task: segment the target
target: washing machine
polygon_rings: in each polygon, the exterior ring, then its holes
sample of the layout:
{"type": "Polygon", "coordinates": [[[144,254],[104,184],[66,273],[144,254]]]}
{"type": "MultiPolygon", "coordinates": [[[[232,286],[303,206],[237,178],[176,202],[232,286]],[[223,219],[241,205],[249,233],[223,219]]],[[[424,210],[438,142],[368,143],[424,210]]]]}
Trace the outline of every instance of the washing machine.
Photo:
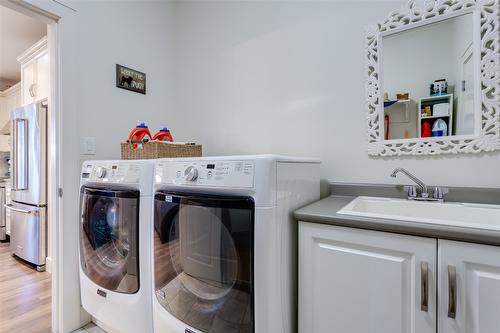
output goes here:
{"type": "Polygon", "coordinates": [[[227,333],[231,332],[288,333],[297,331],[297,224],[291,215],[294,210],[320,198],[319,161],[314,159],[266,155],[253,156],[233,156],[159,160],[155,168],[153,252],[153,307],[154,331],[160,333],[227,333]]]}
{"type": "Polygon", "coordinates": [[[108,332],[131,333],[149,333],[153,331],[151,297],[152,292],[151,281],[151,246],[154,164],[150,161],[90,161],[83,163],[81,173],[79,246],[81,299],[83,308],[91,315],[96,323],[108,332]]]}

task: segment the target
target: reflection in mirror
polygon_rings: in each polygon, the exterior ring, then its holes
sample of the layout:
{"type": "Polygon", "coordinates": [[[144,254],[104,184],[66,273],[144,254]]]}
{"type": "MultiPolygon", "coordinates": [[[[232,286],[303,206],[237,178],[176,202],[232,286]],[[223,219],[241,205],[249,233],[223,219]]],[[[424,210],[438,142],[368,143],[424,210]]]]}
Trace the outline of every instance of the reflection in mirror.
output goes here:
{"type": "Polygon", "coordinates": [[[382,40],[381,61],[381,76],[384,95],[384,136],[385,140],[465,135],[475,135],[477,107],[475,101],[480,97],[476,95],[475,69],[477,61],[473,52],[473,15],[470,13],[427,25],[384,36],[382,40]]]}

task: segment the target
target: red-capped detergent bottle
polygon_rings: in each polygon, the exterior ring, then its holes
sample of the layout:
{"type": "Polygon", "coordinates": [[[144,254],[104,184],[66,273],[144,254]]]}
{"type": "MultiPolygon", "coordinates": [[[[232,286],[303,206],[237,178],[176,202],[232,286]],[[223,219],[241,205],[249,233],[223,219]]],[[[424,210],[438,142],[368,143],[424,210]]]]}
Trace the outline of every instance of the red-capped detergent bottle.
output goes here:
{"type": "Polygon", "coordinates": [[[173,138],[168,128],[164,126],[164,127],[159,130],[153,137],[153,140],[165,141],[169,142],[173,142],[173,138]]]}
{"type": "Polygon", "coordinates": [[[429,120],[423,120],[421,126],[421,137],[431,137],[432,135],[431,125],[429,120]]]}
{"type": "Polygon", "coordinates": [[[130,141],[142,141],[146,139],[150,141],[152,137],[147,125],[144,121],[139,121],[139,122],[135,128],[130,132],[128,139],[130,141]]]}

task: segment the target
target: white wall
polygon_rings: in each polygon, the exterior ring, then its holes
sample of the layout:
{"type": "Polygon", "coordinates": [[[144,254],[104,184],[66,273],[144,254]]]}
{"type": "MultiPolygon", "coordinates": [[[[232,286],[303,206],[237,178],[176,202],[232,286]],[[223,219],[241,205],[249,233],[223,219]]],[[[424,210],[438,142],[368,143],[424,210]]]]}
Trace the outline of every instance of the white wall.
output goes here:
{"type": "Polygon", "coordinates": [[[175,79],[176,119],[173,131],[177,139],[203,143],[206,155],[250,153],[275,153],[318,156],[323,160],[322,178],[330,181],[380,183],[409,183],[404,177],[393,180],[389,175],[393,168],[401,166],[413,171],[426,182],[440,185],[500,187],[500,178],[497,171],[500,160],[500,152],[474,155],[427,157],[369,158],[366,152],[365,63],[365,27],[382,20],[406,1],[252,2],[193,2],[181,1],[176,4],[175,79]]]}
{"type": "Polygon", "coordinates": [[[96,138],[96,156],[81,156],[80,161],[87,159],[120,159],[120,142],[125,142],[129,133],[135,126],[138,120],[146,120],[152,132],[158,130],[162,124],[169,125],[169,118],[173,113],[172,105],[173,87],[173,47],[172,42],[173,26],[172,3],[165,1],[101,1],[83,2],[68,2],[78,12],[78,49],[79,57],[78,76],[80,81],[78,88],[78,113],[80,138],[87,136],[96,138]],[[115,67],[117,63],[146,73],[147,83],[146,95],[133,92],[115,87],[115,67]]]}
{"type": "MultiPolygon", "coordinates": [[[[453,34],[454,20],[449,20],[439,23],[410,30],[394,35],[384,37],[382,43],[382,58],[383,90],[388,93],[390,99],[395,99],[397,93],[410,92],[410,98],[417,102],[421,98],[430,96],[429,84],[439,79],[446,79],[449,85],[453,85],[455,81],[456,59],[452,58],[454,54],[454,38],[453,34]]],[[[453,92],[453,87],[449,87],[449,93],[453,92]]]]}

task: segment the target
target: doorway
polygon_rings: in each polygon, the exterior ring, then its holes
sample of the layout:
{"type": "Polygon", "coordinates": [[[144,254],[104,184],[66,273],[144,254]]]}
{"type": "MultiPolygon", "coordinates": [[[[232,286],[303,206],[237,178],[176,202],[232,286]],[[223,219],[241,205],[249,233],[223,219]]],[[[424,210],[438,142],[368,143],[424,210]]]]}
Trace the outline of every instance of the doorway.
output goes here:
{"type": "Polygon", "coordinates": [[[459,107],[457,121],[457,127],[456,131],[458,135],[469,135],[474,133],[474,119],[475,115],[474,110],[474,75],[473,52],[473,47],[471,43],[466,49],[461,58],[459,71],[460,81],[458,96],[459,107]]]}
{"type": "Polygon", "coordinates": [[[5,199],[0,204],[5,207],[5,211],[0,210],[0,229],[5,228],[5,237],[0,237],[0,262],[2,266],[0,273],[0,322],[3,330],[14,332],[46,333],[52,331],[53,288],[54,278],[53,265],[55,261],[54,232],[57,222],[56,159],[57,147],[53,147],[57,130],[52,104],[55,94],[53,87],[55,56],[51,51],[54,41],[50,33],[54,19],[43,16],[15,2],[5,1],[0,3],[0,197],[5,199]]]}

